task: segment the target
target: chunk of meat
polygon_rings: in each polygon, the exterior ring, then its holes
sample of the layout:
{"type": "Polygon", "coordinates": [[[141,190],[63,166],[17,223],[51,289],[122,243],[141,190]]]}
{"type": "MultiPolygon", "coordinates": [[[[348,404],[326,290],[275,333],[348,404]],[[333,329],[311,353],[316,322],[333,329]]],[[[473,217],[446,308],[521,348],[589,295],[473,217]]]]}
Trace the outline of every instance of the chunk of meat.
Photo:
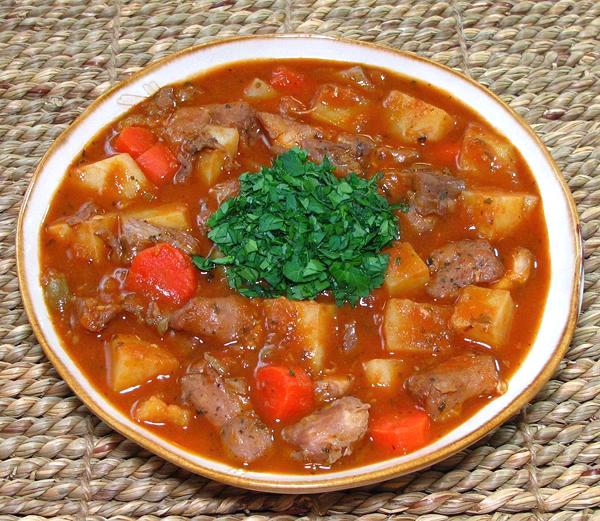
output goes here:
{"type": "Polygon", "coordinates": [[[326,155],[331,163],[342,172],[361,172],[362,168],[355,154],[358,153],[349,145],[326,140],[312,139],[306,139],[302,141],[301,146],[307,151],[309,156],[313,161],[322,162],[326,155]]]}
{"type": "Polygon", "coordinates": [[[331,465],[343,456],[351,454],[353,444],[363,438],[367,430],[369,415],[369,405],[354,397],[348,396],[336,400],[330,404],[304,418],[297,423],[282,429],[282,436],[285,441],[299,448],[300,455],[308,462],[312,464],[326,464],[331,465]]]}
{"type": "Polygon", "coordinates": [[[121,221],[120,240],[129,258],[133,257],[135,253],[144,249],[157,243],[168,243],[188,254],[195,253],[198,251],[199,245],[198,241],[190,234],[184,231],[152,224],[144,220],[131,217],[122,217],[121,221]]]}
{"type": "Polygon", "coordinates": [[[353,381],[351,375],[333,375],[329,376],[325,376],[314,383],[314,390],[317,396],[322,401],[328,401],[339,398],[347,394],[352,386],[353,381]]]}
{"type": "Polygon", "coordinates": [[[433,230],[438,221],[438,216],[434,215],[423,216],[418,213],[411,199],[409,197],[409,207],[407,212],[401,212],[401,214],[413,229],[419,234],[427,233],[433,230]]]}
{"type": "Polygon", "coordinates": [[[218,428],[225,426],[229,421],[241,414],[242,405],[238,396],[227,388],[221,375],[206,363],[198,366],[193,366],[187,374],[181,378],[182,397],[184,401],[189,402],[212,424],[218,428]]]}
{"type": "Polygon", "coordinates": [[[429,295],[442,299],[456,297],[459,289],[472,284],[496,282],[504,273],[504,267],[494,251],[490,243],[484,240],[461,240],[463,241],[452,242],[432,252],[428,260],[429,269],[432,274],[432,278],[426,288],[429,295]]]}
{"type": "Polygon", "coordinates": [[[388,168],[383,171],[378,181],[379,190],[386,198],[390,203],[398,203],[406,200],[412,187],[411,176],[404,171],[400,171],[396,169],[388,168]]]}
{"type": "Polygon", "coordinates": [[[244,387],[239,385],[239,381],[228,382],[220,373],[208,364],[202,363],[192,367],[188,373],[181,378],[182,394],[183,400],[189,402],[214,426],[219,429],[222,442],[226,450],[239,460],[245,463],[251,462],[266,453],[273,443],[272,433],[248,405],[247,399],[243,396],[244,387]]]}
{"type": "Polygon", "coordinates": [[[236,179],[230,179],[216,184],[210,188],[208,194],[214,197],[218,205],[229,199],[238,195],[240,188],[240,184],[239,179],[235,178],[236,179]]]}
{"type": "Polygon", "coordinates": [[[258,119],[265,129],[271,141],[283,149],[287,149],[296,146],[302,146],[305,140],[316,140],[323,139],[323,133],[318,129],[307,124],[299,122],[290,118],[265,112],[258,112],[258,119]]]}
{"type": "Polygon", "coordinates": [[[255,460],[264,455],[273,444],[273,435],[269,428],[253,413],[243,413],[233,418],[222,427],[221,434],[221,439],[226,449],[238,460],[247,463],[255,460]]]}
{"type": "Polygon", "coordinates": [[[435,421],[442,421],[460,413],[463,405],[467,400],[480,396],[491,395],[499,393],[502,387],[501,382],[494,358],[487,354],[470,353],[454,357],[430,369],[422,371],[410,377],[406,382],[407,390],[435,421]]]}
{"type": "Polygon", "coordinates": [[[237,340],[253,330],[255,323],[252,306],[245,298],[235,295],[223,297],[195,297],[181,308],[173,313],[170,318],[170,325],[173,329],[186,331],[200,337],[207,337],[225,343],[237,340]]]}
{"type": "Polygon", "coordinates": [[[90,219],[96,215],[100,214],[100,209],[94,202],[88,201],[81,206],[74,215],[68,217],[63,221],[70,226],[74,226],[90,219]]]}
{"type": "Polygon", "coordinates": [[[436,214],[442,216],[447,215],[455,208],[458,196],[465,188],[465,183],[461,180],[449,175],[444,174],[433,170],[423,169],[418,169],[414,175],[414,179],[415,199],[414,200],[415,208],[420,215],[425,216],[436,214]]]}
{"type": "Polygon", "coordinates": [[[370,137],[359,134],[340,133],[337,138],[337,142],[342,145],[346,146],[353,155],[354,158],[360,162],[366,159],[374,149],[375,143],[370,137]]]}
{"type": "Polygon", "coordinates": [[[186,141],[192,141],[199,138],[203,138],[205,126],[210,122],[211,117],[208,109],[201,106],[179,107],[171,116],[168,121],[166,127],[166,132],[168,136],[172,141],[180,143],[186,141]]]}
{"type": "Polygon", "coordinates": [[[252,106],[246,102],[233,102],[231,103],[206,105],[206,108],[210,114],[211,123],[228,127],[236,127],[243,138],[252,141],[253,137],[258,134],[260,127],[256,112],[252,106]]]}
{"type": "Polygon", "coordinates": [[[91,332],[99,332],[106,328],[109,322],[115,318],[122,312],[122,306],[116,303],[105,303],[94,297],[86,298],[75,298],[75,311],[76,317],[83,328],[91,332]]]}

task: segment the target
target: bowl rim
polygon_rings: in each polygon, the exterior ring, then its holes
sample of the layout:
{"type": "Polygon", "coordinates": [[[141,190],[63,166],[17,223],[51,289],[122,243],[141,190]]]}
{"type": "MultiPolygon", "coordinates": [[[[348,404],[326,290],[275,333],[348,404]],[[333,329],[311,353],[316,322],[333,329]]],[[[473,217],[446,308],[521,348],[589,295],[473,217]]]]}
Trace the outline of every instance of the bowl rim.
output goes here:
{"type": "MultiPolygon", "coordinates": [[[[465,74],[417,54],[374,43],[333,36],[299,33],[278,33],[274,34],[237,36],[214,40],[188,47],[152,62],[113,86],[93,101],[55,140],[39,162],[31,178],[18,215],[16,239],[17,274],[24,308],[33,331],[44,352],[59,374],[74,392],[91,411],[114,430],[162,458],[190,471],[229,485],[258,491],[284,493],[313,493],[337,490],[367,485],[426,468],[471,445],[512,417],[533,398],[554,373],[567,350],[573,335],[578,316],[581,295],[583,270],[581,233],[579,219],[574,199],[556,163],[543,143],[527,122],[496,94],[465,74]],[[261,471],[269,479],[262,480],[228,473],[193,462],[152,441],[108,413],[87,392],[54,352],[46,337],[34,311],[26,277],[26,262],[24,252],[24,220],[28,211],[31,194],[48,160],[77,127],[80,122],[90,116],[104,100],[134,81],[178,58],[211,47],[247,40],[302,39],[307,38],[326,41],[338,41],[350,45],[367,47],[376,51],[398,55],[442,69],[462,79],[492,98],[504,108],[521,128],[526,131],[543,154],[560,186],[571,218],[574,255],[573,291],[570,297],[569,313],[565,326],[560,334],[560,341],[555,347],[543,369],[517,396],[494,417],[459,439],[430,453],[392,467],[361,473],[359,466],[355,475],[313,481],[309,474],[294,482],[277,482],[276,473],[261,471]]],[[[189,76],[201,73],[200,69],[189,76]]]]}

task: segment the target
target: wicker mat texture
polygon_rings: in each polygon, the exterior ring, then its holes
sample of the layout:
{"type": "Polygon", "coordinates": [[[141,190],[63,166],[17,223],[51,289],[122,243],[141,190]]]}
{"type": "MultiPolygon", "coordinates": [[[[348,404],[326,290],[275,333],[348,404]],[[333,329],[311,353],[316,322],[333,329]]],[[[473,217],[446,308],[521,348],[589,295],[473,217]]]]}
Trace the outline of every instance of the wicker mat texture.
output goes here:
{"type": "Polygon", "coordinates": [[[474,0],[470,2],[367,0],[131,0],[0,0],[0,519],[122,520],[235,520],[248,517],[256,521],[326,518],[331,521],[446,521],[600,520],[600,134],[600,4],[597,0],[525,1],[474,0]],[[337,35],[385,44],[421,55],[462,70],[498,94],[531,123],[559,163],[578,204],[585,242],[585,296],[579,325],[570,350],[557,373],[525,411],[474,446],[428,470],[362,489],[311,496],[283,496],[233,489],[181,470],[126,440],[89,413],[60,378],[43,355],[22,309],[15,269],[15,225],[22,197],[38,161],[53,141],[86,106],[113,83],[157,59],[194,44],[230,35],[297,32],[337,35]]]}

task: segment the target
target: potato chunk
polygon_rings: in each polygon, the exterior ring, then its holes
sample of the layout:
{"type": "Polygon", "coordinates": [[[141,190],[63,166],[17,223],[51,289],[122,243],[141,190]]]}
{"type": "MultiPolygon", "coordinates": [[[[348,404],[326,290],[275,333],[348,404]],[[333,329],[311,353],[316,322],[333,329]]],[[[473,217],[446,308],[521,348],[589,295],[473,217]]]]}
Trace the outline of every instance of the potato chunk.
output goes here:
{"type": "Polygon", "coordinates": [[[356,130],[356,125],[360,116],[365,114],[365,108],[368,102],[364,97],[349,88],[333,84],[325,84],[318,91],[313,102],[310,113],[311,117],[315,120],[347,130],[356,130]]]}
{"type": "Polygon", "coordinates": [[[268,327],[282,336],[289,336],[293,345],[301,349],[301,357],[312,371],[318,372],[323,369],[329,346],[331,342],[331,336],[336,324],[336,306],[332,304],[323,304],[312,301],[295,301],[282,298],[266,301],[266,312],[268,327]]]}
{"type": "Polygon", "coordinates": [[[273,98],[277,96],[277,92],[274,88],[264,81],[259,78],[254,78],[244,89],[244,96],[252,100],[260,101],[267,100],[273,98]]]}
{"type": "Polygon", "coordinates": [[[120,197],[127,199],[133,199],[141,192],[150,188],[150,184],[140,168],[134,160],[129,154],[123,153],[108,158],[82,167],[78,170],[78,178],[82,185],[92,190],[101,194],[107,191],[115,192],[120,197]]]}
{"type": "Polygon", "coordinates": [[[169,351],[156,345],[144,341],[134,335],[118,334],[110,341],[110,361],[109,384],[114,391],[120,391],[143,384],[150,379],[162,374],[169,374],[176,370],[179,365],[178,361],[169,351]]]}
{"type": "Polygon", "coordinates": [[[451,318],[451,325],[456,332],[471,340],[484,343],[492,347],[501,347],[505,341],[512,324],[514,309],[514,305],[509,291],[500,289],[491,289],[474,286],[469,286],[462,289],[451,318]]]}
{"type": "Polygon", "coordinates": [[[515,231],[530,215],[538,202],[538,197],[529,194],[505,192],[497,190],[466,190],[461,195],[463,206],[469,218],[480,236],[492,240],[506,237],[515,231]]]}
{"type": "Polygon", "coordinates": [[[516,153],[514,147],[504,138],[496,134],[492,133],[483,127],[477,124],[471,123],[467,128],[464,135],[458,159],[459,168],[463,170],[481,174],[487,174],[499,171],[508,171],[513,170],[516,162],[516,153]]]}
{"type": "Polygon", "coordinates": [[[451,311],[448,307],[416,302],[406,299],[392,298],[387,301],[384,311],[383,330],[386,350],[393,352],[422,353],[430,353],[449,348],[451,334],[449,323],[451,311]]]}
{"type": "Polygon", "coordinates": [[[216,141],[221,149],[223,150],[229,159],[233,159],[237,154],[239,142],[239,132],[237,128],[214,125],[207,125],[204,129],[207,135],[216,141]]]}
{"type": "Polygon", "coordinates": [[[396,359],[372,359],[362,364],[363,366],[365,376],[370,385],[374,387],[384,387],[389,388],[398,386],[404,364],[402,360],[396,359]]]}
{"type": "Polygon", "coordinates": [[[429,281],[429,270],[427,266],[415,251],[410,243],[398,243],[386,252],[391,256],[385,276],[384,284],[390,295],[395,296],[421,288],[429,281]]]}
{"type": "Polygon", "coordinates": [[[182,427],[187,427],[191,417],[191,412],[177,405],[171,404],[167,404],[159,395],[153,395],[137,405],[133,414],[134,418],[140,422],[163,423],[170,423],[182,427]]]}
{"type": "Polygon", "coordinates": [[[383,103],[385,116],[388,122],[390,130],[396,137],[408,143],[414,143],[423,139],[434,142],[443,138],[454,127],[454,119],[447,112],[424,101],[398,91],[392,90],[383,103]]]}
{"type": "Polygon", "coordinates": [[[195,170],[197,177],[203,181],[207,186],[211,187],[215,185],[222,173],[227,160],[227,156],[224,150],[218,149],[208,149],[200,153],[195,163],[195,170]]]}
{"type": "Polygon", "coordinates": [[[156,207],[125,212],[126,217],[131,217],[145,221],[156,226],[167,227],[180,230],[187,230],[191,225],[186,205],[182,203],[168,203],[156,207]]]}

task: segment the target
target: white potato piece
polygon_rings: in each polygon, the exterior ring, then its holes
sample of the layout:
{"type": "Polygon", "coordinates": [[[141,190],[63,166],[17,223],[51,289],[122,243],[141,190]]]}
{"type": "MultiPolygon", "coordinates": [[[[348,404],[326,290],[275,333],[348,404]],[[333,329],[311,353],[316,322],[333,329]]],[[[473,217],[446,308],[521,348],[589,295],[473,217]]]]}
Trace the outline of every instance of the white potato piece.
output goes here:
{"type": "Polygon", "coordinates": [[[128,211],[123,215],[142,220],[155,225],[172,228],[180,230],[185,230],[189,229],[191,225],[188,210],[185,204],[176,202],[163,204],[155,207],[138,210],[128,211]]]}
{"type": "Polygon", "coordinates": [[[233,159],[237,154],[239,143],[239,132],[237,128],[214,125],[206,125],[204,131],[208,136],[214,139],[225,152],[229,159],[233,159]]]}
{"type": "Polygon", "coordinates": [[[532,252],[526,248],[522,247],[517,247],[510,252],[508,257],[504,262],[506,269],[504,276],[497,282],[490,287],[496,289],[504,289],[509,290],[525,284],[528,280],[535,265],[535,258],[532,252]]]}
{"type": "Polygon", "coordinates": [[[464,134],[458,159],[458,165],[460,169],[474,173],[482,174],[486,175],[498,171],[514,169],[516,161],[516,152],[512,144],[504,138],[494,133],[475,123],[470,123],[467,128],[464,134]]]}
{"type": "Polygon", "coordinates": [[[195,171],[197,175],[207,186],[211,187],[215,185],[222,174],[227,158],[225,151],[220,149],[207,149],[200,153],[195,163],[195,171]]]}
{"type": "Polygon", "coordinates": [[[461,290],[451,320],[451,324],[456,333],[463,335],[467,339],[486,344],[494,348],[499,348],[503,346],[510,331],[514,313],[514,304],[509,291],[502,289],[496,289],[468,286],[461,290]]]}
{"type": "Polygon", "coordinates": [[[455,126],[454,118],[445,111],[422,100],[403,93],[399,91],[392,90],[383,103],[385,116],[392,134],[403,141],[413,144],[423,139],[433,142],[439,141],[455,126]]]}
{"type": "Polygon", "coordinates": [[[189,410],[174,404],[167,404],[159,395],[152,395],[147,399],[139,403],[136,407],[133,414],[135,420],[139,422],[164,423],[168,423],[176,425],[180,427],[187,427],[192,416],[189,410]]]}
{"type": "Polygon", "coordinates": [[[363,363],[363,367],[365,374],[365,376],[370,385],[374,387],[382,387],[389,388],[396,387],[400,384],[400,379],[404,364],[402,360],[390,358],[383,358],[379,359],[372,359],[363,363]]]}
{"type": "Polygon", "coordinates": [[[408,299],[390,298],[385,305],[383,323],[383,332],[386,350],[391,352],[404,353],[417,353],[428,354],[450,347],[450,330],[449,321],[452,311],[449,307],[423,303],[418,303],[408,299]]]}
{"type": "Polygon", "coordinates": [[[475,227],[478,234],[483,237],[492,240],[504,238],[516,231],[519,227],[531,214],[538,202],[538,196],[523,193],[507,192],[493,189],[485,190],[467,190],[462,192],[461,197],[463,206],[471,222],[475,227]]]}
{"type": "Polygon", "coordinates": [[[79,180],[82,185],[100,194],[110,190],[115,192],[116,194],[124,199],[133,199],[143,191],[151,188],[151,185],[133,158],[128,153],[123,153],[108,158],[79,168],[77,175],[79,180]]]}
{"type": "Polygon", "coordinates": [[[313,301],[297,301],[284,298],[264,300],[268,328],[284,339],[291,341],[291,346],[300,350],[299,356],[312,372],[318,372],[323,369],[332,340],[332,334],[336,328],[336,306],[332,304],[324,304],[313,301]]]}
{"type": "Polygon", "coordinates": [[[109,346],[110,358],[109,384],[114,391],[120,391],[143,384],[156,376],[170,374],[178,368],[179,364],[176,358],[167,350],[155,344],[145,342],[135,335],[117,334],[111,341],[109,346]]]}
{"type": "Polygon", "coordinates": [[[277,91],[270,85],[261,79],[259,78],[254,78],[244,89],[244,96],[252,100],[261,101],[271,99],[277,96],[277,91]]]}
{"type": "Polygon", "coordinates": [[[350,131],[355,130],[357,120],[361,115],[366,113],[365,110],[368,103],[366,99],[349,88],[331,84],[326,84],[319,89],[313,101],[310,112],[310,116],[317,121],[325,123],[350,131]]]}
{"type": "Polygon", "coordinates": [[[386,251],[390,258],[384,281],[384,285],[391,296],[397,296],[422,288],[429,280],[430,276],[428,267],[416,252],[410,243],[405,242],[396,244],[386,251]]]}

